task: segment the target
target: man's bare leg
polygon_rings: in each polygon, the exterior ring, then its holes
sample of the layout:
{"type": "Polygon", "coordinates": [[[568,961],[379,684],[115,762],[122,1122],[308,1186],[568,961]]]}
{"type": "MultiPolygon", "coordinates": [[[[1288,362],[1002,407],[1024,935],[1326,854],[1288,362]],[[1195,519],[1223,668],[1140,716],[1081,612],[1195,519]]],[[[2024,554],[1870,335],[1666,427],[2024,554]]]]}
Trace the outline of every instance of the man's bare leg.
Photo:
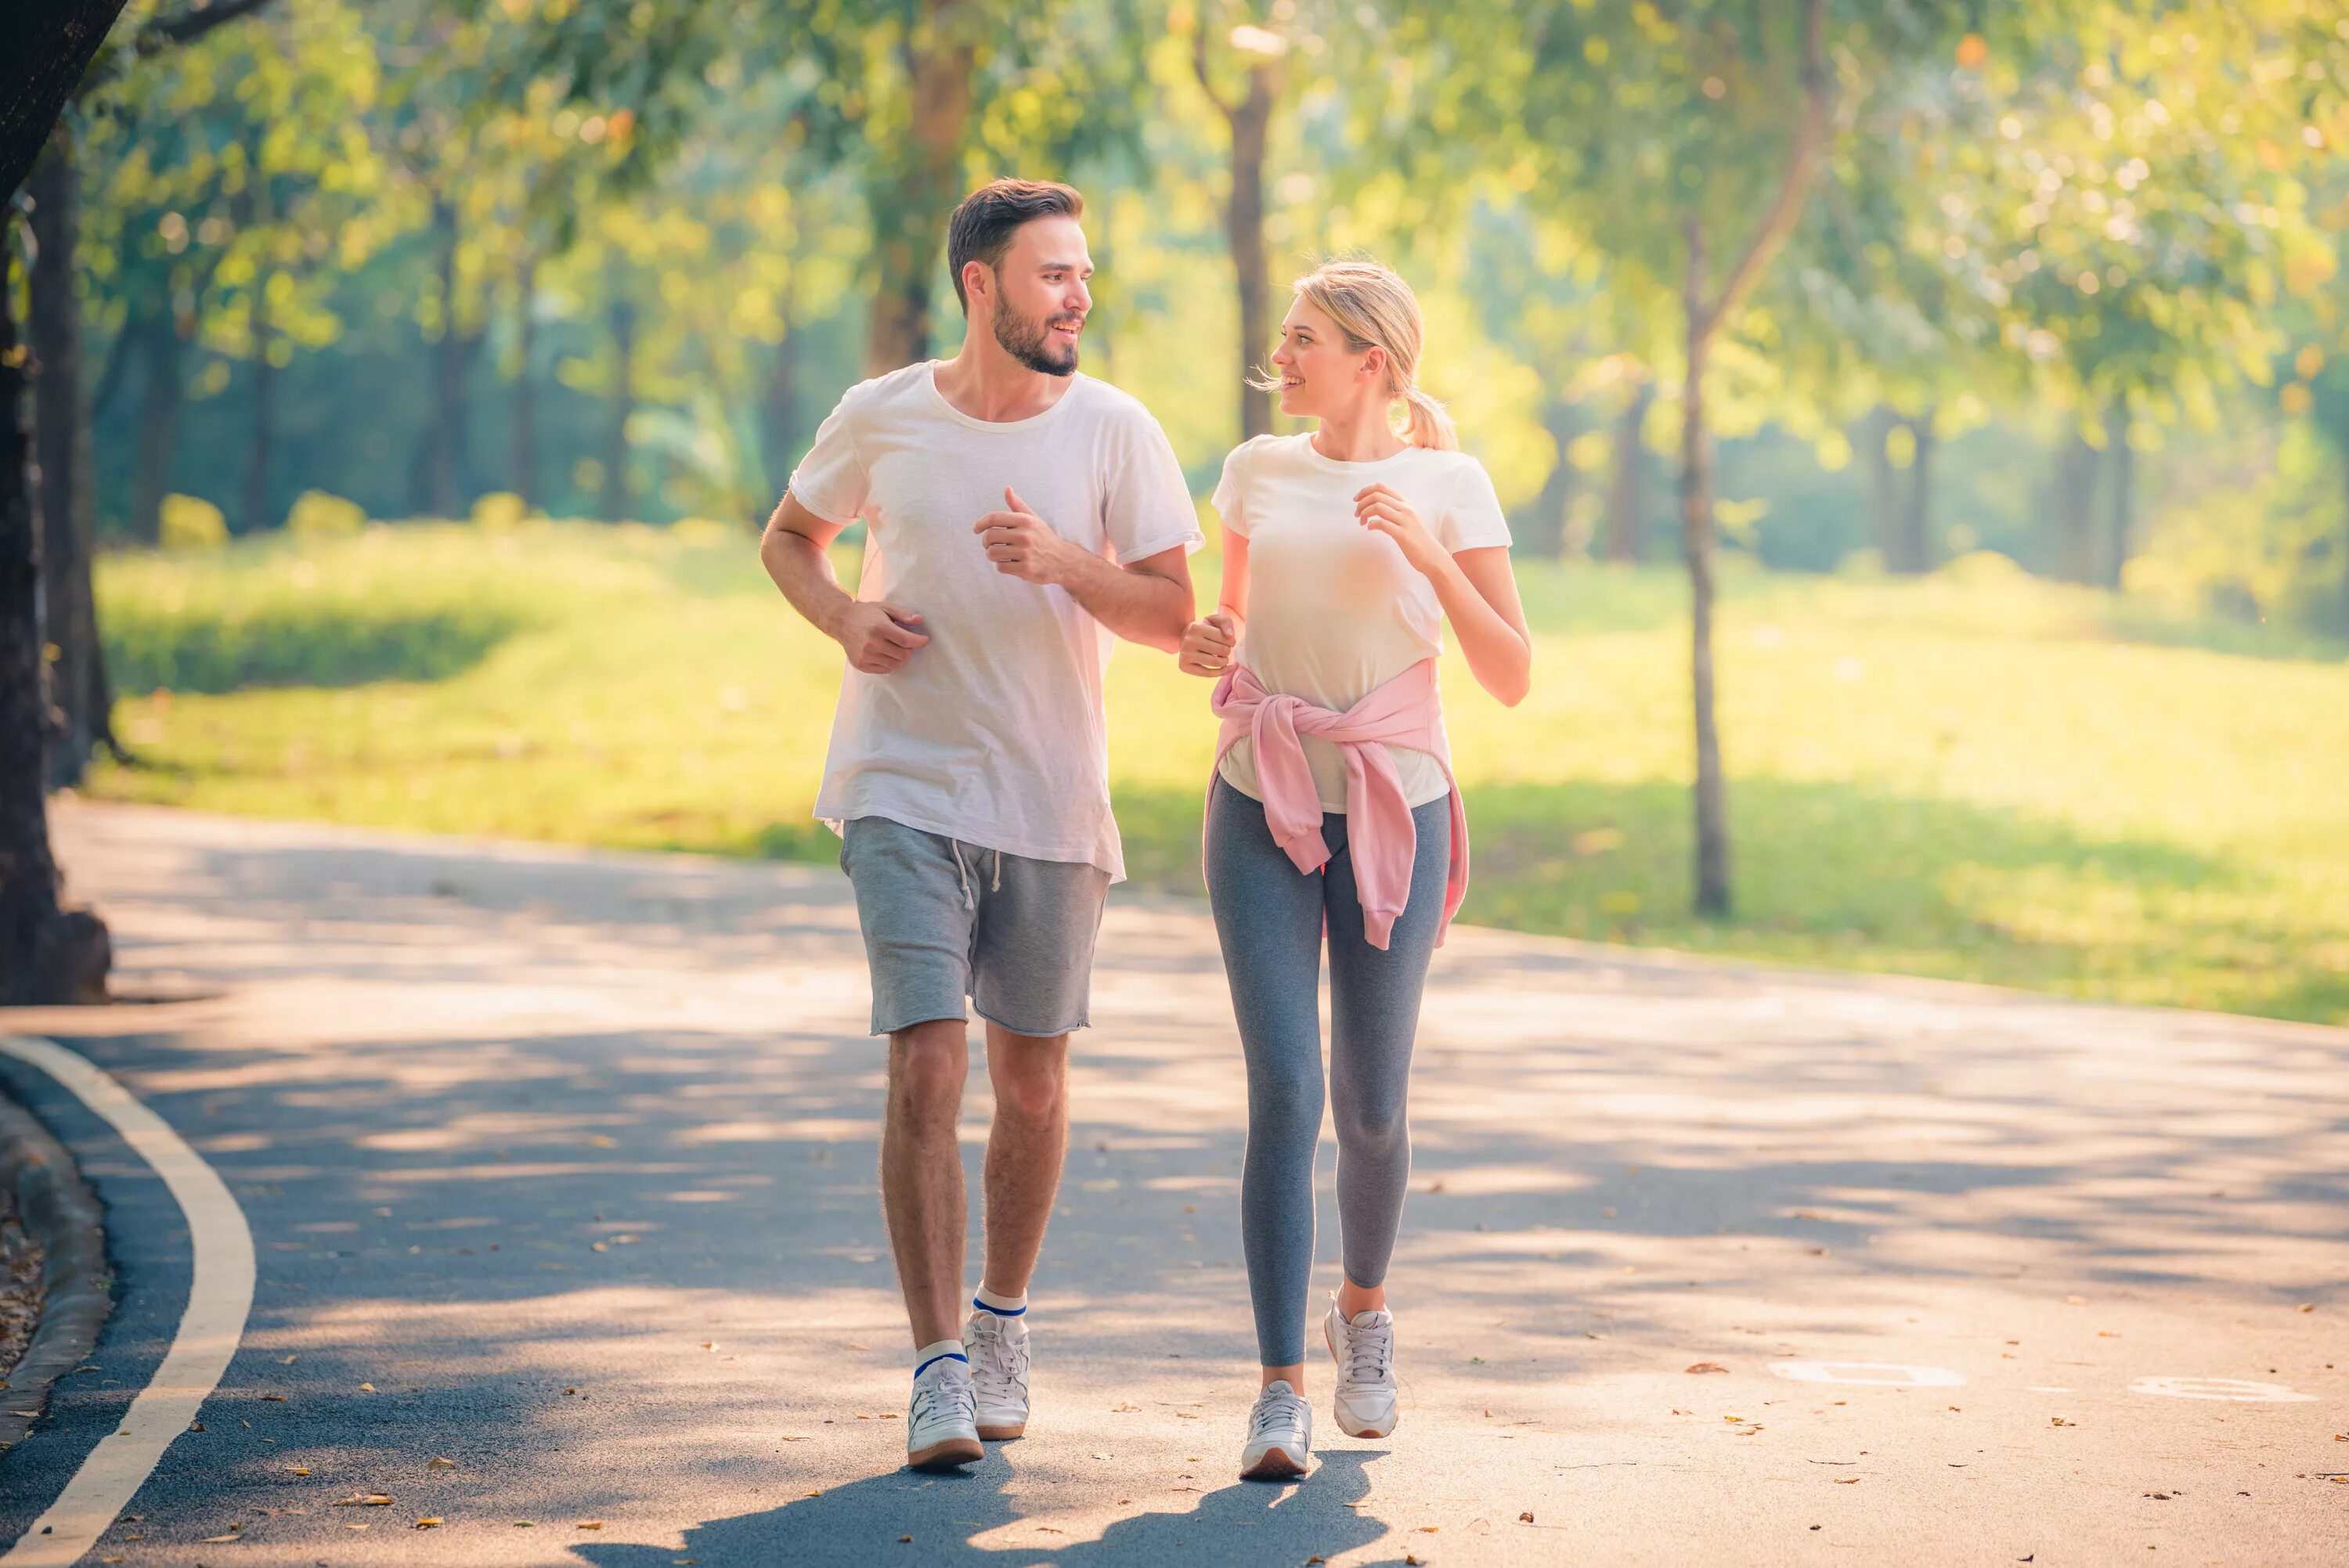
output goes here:
{"type": "Polygon", "coordinates": [[[960,1336],[967,1206],[957,1128],[968,1061],[965,1021],[959,1017],[925,1021],[891,1035],[886,1105],[880,1171],[886,1223],[916,1349],[960,1336]]]}
{"type": "Polygon", "coordinates": [[[987,1057],[996,1106],[984,1162],[984,1289],[993,1295],[1012,1299],[1025,1295],[1039,1256],[1063,1166],[1068,1130],[1068,1035],[1042,1037],[1019,1035],[990,1023],[987,1026],[987,1057]]]}

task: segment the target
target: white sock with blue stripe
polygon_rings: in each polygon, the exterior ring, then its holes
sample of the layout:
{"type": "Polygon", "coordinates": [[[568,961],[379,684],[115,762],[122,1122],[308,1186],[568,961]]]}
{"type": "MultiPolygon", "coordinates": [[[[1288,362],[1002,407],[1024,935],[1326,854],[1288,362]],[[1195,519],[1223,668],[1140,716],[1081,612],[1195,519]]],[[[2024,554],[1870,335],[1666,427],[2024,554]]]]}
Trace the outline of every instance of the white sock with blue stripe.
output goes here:
{"type": "Polygon", "coordinates": [[[1028,1308],[1029,1300],[1025,1292],[1015,1297],[993,1293],[982,1286],[977,1290],[973,1299],[973,1305],[999,1316],[1015,1317],[1022,1315],[1028,1308]]]}
{"type": "Polygon", "coordinates": [[[958,1338],[932,1343],[916,1351],[914,1376],[916,1379],[935,1363],[943,1359],[949,1359],[968,1366],[968,1357],[962,1343],[958,1338]]]}

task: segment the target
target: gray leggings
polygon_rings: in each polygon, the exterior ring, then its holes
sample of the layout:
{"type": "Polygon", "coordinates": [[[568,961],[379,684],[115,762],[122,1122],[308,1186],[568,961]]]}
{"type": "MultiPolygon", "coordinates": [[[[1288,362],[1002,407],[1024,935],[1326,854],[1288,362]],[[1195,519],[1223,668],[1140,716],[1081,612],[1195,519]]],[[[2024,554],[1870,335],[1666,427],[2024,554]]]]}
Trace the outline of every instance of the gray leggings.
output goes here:
{"type": "Polygon", "coordinates": [[[1302,1362],[1306,1305],[1315,1240],[1314,1164],[1324,1104],[1318,988],[1325,921],[1331,977],[1330,1096],[1338,1143],[1337,1193],[1345,1276],[1361,1288],[1382,1284],[1399,1225],[1411,1163],[1406,1107],[1408,1072],[1426,970],[1441,922],[1449,857],[1450,811],[1444,799],[1413,810],[1417,846],[1408,902],[1383,952],[1366,943],[1342,813],[1325,813],[1322,832],[1332,857],[1319,873],[1302,874],[1271,836],[1260,803],[1216,779],[1205,849],[1206,874],[1246,1060],[1249,1118],[1241,1195],[1243,1237],[1262,1365],[1281,1367],[1302,1362]]]}

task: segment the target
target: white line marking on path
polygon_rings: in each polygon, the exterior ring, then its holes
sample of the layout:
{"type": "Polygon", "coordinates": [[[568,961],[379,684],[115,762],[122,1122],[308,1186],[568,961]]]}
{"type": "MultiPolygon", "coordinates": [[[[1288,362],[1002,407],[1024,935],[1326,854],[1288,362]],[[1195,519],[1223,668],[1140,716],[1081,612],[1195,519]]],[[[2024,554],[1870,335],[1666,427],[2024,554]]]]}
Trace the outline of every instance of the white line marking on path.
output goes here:
{"type": "Polygon", "coordinates": [[[2312,1402],[2317,1396],[2301,1393],[2282,1385],[2228,1378],[2183,1377],[2144,1377],[2130,1385],[2133,1392],[2178,1398],[2239,1402],[2312,1402]]]}
{"type": "Polygon", "coordinates": [[[1886,1387],[1961,1387],[1965,1379],[1955,1371],[1922,1365],[1798,1360],[1769,1363],[1769,1370],[1776,1376],[1796,1381],[1886,1387]]]}
{"type": "Polygon", "coordinates": [[[0,1568],[67,1568],[83,1556],[114,1521],[215,1388],[240,1343],[256,1279],[254,1242],[242,1210],[219,1175],[165,1122],[109,1075],[69,1049],[49,1041],[0,1035],[0,1051],[38,1068],[76,1094],[90,1109],[113,1126],[164,1181],[186,1217],[193,1255],[189,1300],[169,1350],[149,1384],[138,1394],[115,1431],[101,1439],[54,1502],[0,1560],[0,1568]]]}

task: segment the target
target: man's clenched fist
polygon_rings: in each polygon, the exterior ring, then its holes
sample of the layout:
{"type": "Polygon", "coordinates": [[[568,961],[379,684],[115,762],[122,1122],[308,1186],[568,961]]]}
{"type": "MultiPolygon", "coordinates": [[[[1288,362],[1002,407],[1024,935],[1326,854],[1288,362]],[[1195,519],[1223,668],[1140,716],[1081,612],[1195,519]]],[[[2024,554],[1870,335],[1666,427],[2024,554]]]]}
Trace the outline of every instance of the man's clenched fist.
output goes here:
{"type": "Polygon", "coordinates": [[[973,531],[980,535],[988,556],[999,572],[1039,585],[1063,582],[1070,561],[1085,553],[1031,512],[1009,486],[1004,492],[1007,509],[984,515],[974,526],[973,531]]]}

